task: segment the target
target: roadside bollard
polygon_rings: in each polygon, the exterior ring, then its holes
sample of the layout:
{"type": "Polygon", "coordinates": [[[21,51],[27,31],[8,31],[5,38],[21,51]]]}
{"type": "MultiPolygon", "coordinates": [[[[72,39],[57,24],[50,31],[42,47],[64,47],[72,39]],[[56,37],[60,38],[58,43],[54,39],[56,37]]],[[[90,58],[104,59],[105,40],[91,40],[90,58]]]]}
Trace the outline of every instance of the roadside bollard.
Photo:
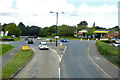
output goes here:
{"type": "Polygon", "coordinates": [[[89,39],[88,40],[89,42],[89,39]]]}
{"type": "Polygon", "coordinates": [[[82,37],[81,40],[82,42],[82,37]]]}
{"type": "Polygon", "coordinates": [[[62,42],[60,42],[60,49],[62,46],[62,42]]]}

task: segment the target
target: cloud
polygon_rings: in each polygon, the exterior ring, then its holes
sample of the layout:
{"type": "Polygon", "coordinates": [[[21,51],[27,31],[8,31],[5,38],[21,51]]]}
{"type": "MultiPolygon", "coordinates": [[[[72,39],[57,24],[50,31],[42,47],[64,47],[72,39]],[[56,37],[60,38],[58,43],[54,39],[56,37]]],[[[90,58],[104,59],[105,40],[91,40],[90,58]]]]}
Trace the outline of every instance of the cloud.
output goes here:
{"type": "MultiPolygon", "coordinates": [[[[118,10],[117,6],[113,4],[111,5],[104,4],[100,6],[91,6],[86,3],[81,3],[79,7],[76,7],[72,2],[73,0],[70,2],[70,0],[0,0],[0,18],[1,18],[0,22],[3,23],[15,22],[17,24],[21,21],[26,25],[36,25],[42,27],[44,27],[54,25],[56,24],[56,14],[51,14],[50,11],[59,12],[66,12],[63,14],[59,13],[58,20],[59,21],[58,24],[60,25],[64,24],[71,25],[76,25],[81,21],[86,20],[88,22],[89,26],[92,26],[94,21],[95,23],[96,21],[96,25],[104,27],[112,27],[118,25],[118,10]]],[[[75,0],[77,1],[79,0],[75,0]]]]}

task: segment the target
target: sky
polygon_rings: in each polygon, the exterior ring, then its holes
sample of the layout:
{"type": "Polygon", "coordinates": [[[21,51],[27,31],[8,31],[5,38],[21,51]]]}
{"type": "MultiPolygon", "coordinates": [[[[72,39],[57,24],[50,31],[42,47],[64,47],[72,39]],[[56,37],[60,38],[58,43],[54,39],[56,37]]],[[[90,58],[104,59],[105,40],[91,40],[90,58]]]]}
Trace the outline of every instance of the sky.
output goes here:
{"type": "Polygon", "coordinates": [[[6,23],[10,23],[12,22],[17,24],[18,26],[19,22],[23,22],[26,26],[31,26],[33,25],[41,27],[49,27],[53,25],[56,25],[56,12],[58,12],[58,25],[67,24],[65,25],[75,26],[82,21],[84,21],[84,20],[88,22],[88,27],[92,27],[92,26],[95,21],[96,26],[104,27],[106,28],[110,28],[116,26],[118,26],[118,4],[119,0],[0,0],[0,23],[2,24],[6,23]],[[55,13],[50,13],[50,11],[52,11],[55,13]],[[63,12],[65,13],[62,13],[63,12]]]}

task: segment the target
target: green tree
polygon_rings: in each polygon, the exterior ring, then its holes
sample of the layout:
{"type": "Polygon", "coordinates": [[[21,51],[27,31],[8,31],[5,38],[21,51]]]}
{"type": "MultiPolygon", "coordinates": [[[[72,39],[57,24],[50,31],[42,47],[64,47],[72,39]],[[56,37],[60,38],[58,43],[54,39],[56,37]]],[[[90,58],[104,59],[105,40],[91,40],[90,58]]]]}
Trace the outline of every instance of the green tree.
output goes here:
{"type": "Polygon", "coordinates": [[[56,33],[56,25],[53,25],[49,27],[49,31],[50,35],[55,35],[56,33]]]}
{"type": "Polygon", "coordinates": [[[41,35],[39,36],[50,36],[49,28],[47,27],[41,29],[39,34],[41,35]]]}
{"type": "Polygon", "coordinates": [[[20,28],[22,32],[22,34],[20,34],[25,36],[26,34],[26,30],[25,26],[21,21],[18,25],[19,29],[20,28]]]}
{"type": "Polygon", "coordinates": [[[2,31],[6,32],[5,31],[6,27],[7,29],[8,24],[4,24],[0,27],[2,27],[2,31]]]}
{"type": "Polygon", "coordinates": [[[57,31],[59,36],[73,36],[74,35],[75,27],[64,25],[60,26],[58,26],[58,30],[57,31]]]}
{"type": "Polygon", "coordinates": [[[92,28],[88,28],[86,33],[84,33],[88,36],[97,35],[93,32],[95,31],[95,27],[90,27],[92,28]]]}
{"type": "Polygon", "coordinates": [[[87,21],[81,21],[78,25],[77,23],[78,28],[77,26],[77,30],[86,29],[87,29],[88,24],[87,21]]]}
{"type": "Polygon", "coordinates": [[[107,29],[102,27],[96,26],[95,25],[95,29],[100,30],[105,30],[107,29]]]}
{"type": "Polygon", "coordinates": [[[5,29],[6,32],[7,30],[9,35],[14,35],[18,36],[22,33],[20,29],[18,28],[20,27],[15,26],[17,25],[13,23],[9,23],[7,27],[5,29]]]}

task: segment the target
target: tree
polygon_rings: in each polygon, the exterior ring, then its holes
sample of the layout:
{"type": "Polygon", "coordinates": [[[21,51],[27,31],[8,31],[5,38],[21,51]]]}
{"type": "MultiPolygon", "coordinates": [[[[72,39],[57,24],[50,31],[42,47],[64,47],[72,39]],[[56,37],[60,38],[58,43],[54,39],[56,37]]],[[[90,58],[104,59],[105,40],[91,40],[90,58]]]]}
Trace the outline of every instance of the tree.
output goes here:
{"type": "Polygon", "coordinates": [[[102,27],[96,26],[95,25],[95,29],[100,30],[105,30],[107,29],[102,27]]]}
{"type": "Polygon", "coordinates": [[[40,32],[40,35],[43,36],[50,36],[49,29],[48,27],[44,27],[46,28],[42,28],[40,32]]]}
{"type": "Polygon", "coordinates": [[[97,35],[93,32],[95,31],[95,27],[90,27],[92,28],[88,28],[86,34],[88,36],[97,35]]]}
{"type": "Polygon", "coordinates": [[[15,26],[17,25],[13,23],[9,23],[7,27],[5,29],[6,32],[7,30],[9,35],[14,35],[18,36],[22,33],[20,29],[18,28],[20,27],[15,26]]]}
{"type": "Polygon", "coordinates": [[[87,29],[88,24],[87,21],[81,21],[78,25],[77,23],[78,29],[87,29]]]}
{"type": "Polygon", "coordinates": [[[21,21],[18,25],[19,28],[21,29],[22,33],[21,35],[26,35],[26,31],[25,26],[21,21]]]}
{"type": "Polygon", "coordinates": [[[61,25],[63,26],[58,26],[58,31],[57,31],[59,36],[73,36],[74,35],[75,27],[68,26],[66,25],[61,25]]]}
{"type": "Polygon", "coordinates": [[[8,24],[3,24],[2,27],[2,31],[6,32],[5,31],[6,27],[7,29],[8,24]]]}
{"type": "Polygon", "coordinates": [[[0,33],[2,31],[2,27],[0,22],[0,33]]]}
{"type": "Polygon", "coordinates": [[[56,33],[56,25],[53,25],[49,27],[49,31],[50,35],[55,35],[56,33]]]}

